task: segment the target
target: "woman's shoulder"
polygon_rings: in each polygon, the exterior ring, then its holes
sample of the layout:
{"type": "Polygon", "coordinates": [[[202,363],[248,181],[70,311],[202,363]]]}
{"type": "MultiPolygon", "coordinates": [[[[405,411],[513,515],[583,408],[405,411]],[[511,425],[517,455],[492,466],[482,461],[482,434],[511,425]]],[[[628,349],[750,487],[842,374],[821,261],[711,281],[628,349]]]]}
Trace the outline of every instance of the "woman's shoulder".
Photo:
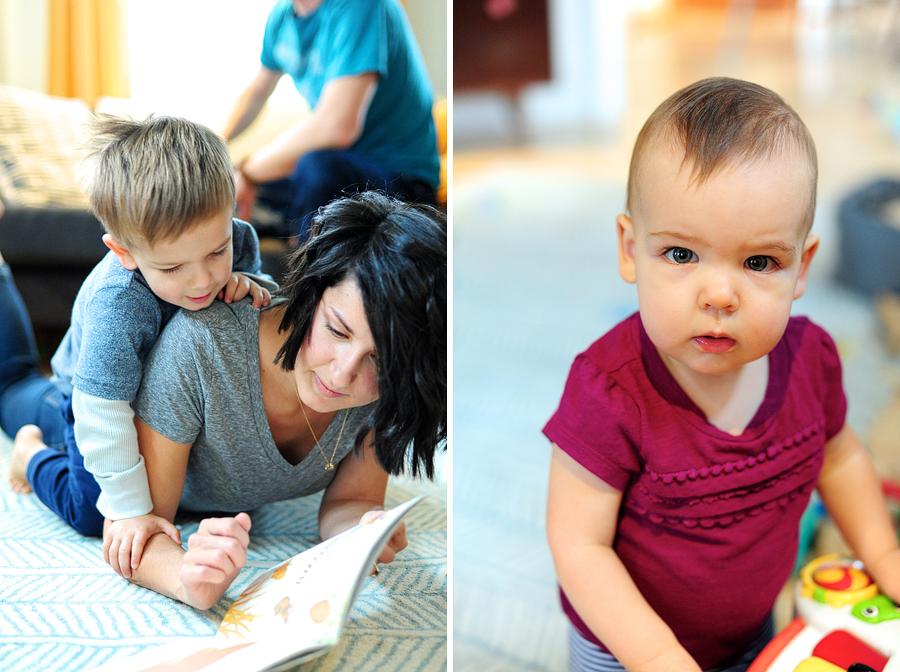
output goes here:
{"type": "Polygon", "coordinates": [[[244,299],[230,304],[217,299],[209,307],[195,311],[181,310],[172,318],[170,325],[181,324],[182,328],[200,330],[222,329],[233,330],[251,322],[257,322],[260,310],[252,306],[252,300],[249,296],[244,299]]]}
{"type": "Polygon", "coordinates": [[[258,330],[259,310],[253,307],[250,297],[244,300],[230,304],[217,300],[207,308],[197,311],[180,310],[171,319],[163,330],[157,342],[157,349],[176,353],[190,351],[194,354],[209,351],[214,358],[223,352],[250,347],[254,348],[258,338],[258,330]]]}

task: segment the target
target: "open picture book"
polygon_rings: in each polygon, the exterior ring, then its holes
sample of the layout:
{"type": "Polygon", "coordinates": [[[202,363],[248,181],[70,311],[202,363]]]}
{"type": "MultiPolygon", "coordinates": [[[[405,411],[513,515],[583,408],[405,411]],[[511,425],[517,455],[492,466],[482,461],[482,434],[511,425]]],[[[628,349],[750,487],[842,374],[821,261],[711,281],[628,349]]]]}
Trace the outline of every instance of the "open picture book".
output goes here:
{"type": "Polygon", "coordinates": [[[136,655],[112,661],[94,669],[93,672],[277,672],[324,654],[338,642],[352,607],[382,548],[407,512],[427,495],[420,495],[301,553],[264,572],[252,581],[234,602],[224,617],[214,637],[181,641],[146,650],[136,655]]]}

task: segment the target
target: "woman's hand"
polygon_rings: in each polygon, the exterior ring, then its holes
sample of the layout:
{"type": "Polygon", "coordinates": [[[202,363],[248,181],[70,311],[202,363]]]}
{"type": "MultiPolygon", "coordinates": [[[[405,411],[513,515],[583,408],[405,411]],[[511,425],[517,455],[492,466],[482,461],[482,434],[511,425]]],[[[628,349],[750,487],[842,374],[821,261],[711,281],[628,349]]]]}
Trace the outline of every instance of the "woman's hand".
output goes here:
{"type": "Polygon", "coordinates": [[[219,600],[246,563],[246,552],[249,544],[250,516],[244,512],[232,518],[209,518],[202,521],[197,532],[189,537],[187,550],[179,573],[180,587],[176,591],[176,598],[199,609],[209,609],[219,600]]]}
{"type": "MultiPolygon", "coordinates": [[[[377,559],[377,563],[389,563],[393,561],[397,553],[406,548],[408,544],[405,528],[405,522],[401,521],[390,538],[381,551],[377,559]]],[[[360,520],[360,525],[376,518],[382,513],[383,509],[375,509],[364,513],[360,520]]]]}

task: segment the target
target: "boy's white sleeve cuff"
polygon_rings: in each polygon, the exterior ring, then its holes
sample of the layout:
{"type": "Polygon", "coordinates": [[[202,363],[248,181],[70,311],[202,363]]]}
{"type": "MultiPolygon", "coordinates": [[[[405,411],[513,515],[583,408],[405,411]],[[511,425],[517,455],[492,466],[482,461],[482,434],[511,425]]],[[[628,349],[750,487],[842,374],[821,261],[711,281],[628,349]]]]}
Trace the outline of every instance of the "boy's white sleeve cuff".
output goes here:
{"type": "Polygon", "coordinates": [[[95,477],[101,488],[101,493],[97,503],[98,510],[104,517],[113,520],[117,520],[134,517],[150,513],[153,508],[144,461],[141,455],[138,464],[126,472],[118,473],[108,477],[95,477]]]}
{"type": "Polygon", "coordinates": [[[153,510],[145,465],[139,450],[133,410],[128,401],[103,399],[75,388],[72,395],[72,403],[75,420],[74,431],[77,445],[83,457],[85,469],[93,475],[102,492],[97,504],[98,509],[105,517],[115,520],[143,515],[153,510]]]}

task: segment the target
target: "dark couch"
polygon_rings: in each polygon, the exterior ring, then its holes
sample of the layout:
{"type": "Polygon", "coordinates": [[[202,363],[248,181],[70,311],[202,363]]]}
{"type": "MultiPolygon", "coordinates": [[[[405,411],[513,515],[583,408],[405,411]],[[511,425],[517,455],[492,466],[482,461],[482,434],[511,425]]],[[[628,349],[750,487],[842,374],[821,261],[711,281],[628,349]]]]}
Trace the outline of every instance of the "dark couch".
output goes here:
{"type": "Polygon", "coordinates": [[[36,330],[64,330],[68,326],[73,302],[79,288],[91,269],[108,251],[101,239],[103,228],[89,211],[72,209],[49,209],[9,206],[0,220],[0,252],[11,268],[18,288],[26,304],[36,330]]]}

